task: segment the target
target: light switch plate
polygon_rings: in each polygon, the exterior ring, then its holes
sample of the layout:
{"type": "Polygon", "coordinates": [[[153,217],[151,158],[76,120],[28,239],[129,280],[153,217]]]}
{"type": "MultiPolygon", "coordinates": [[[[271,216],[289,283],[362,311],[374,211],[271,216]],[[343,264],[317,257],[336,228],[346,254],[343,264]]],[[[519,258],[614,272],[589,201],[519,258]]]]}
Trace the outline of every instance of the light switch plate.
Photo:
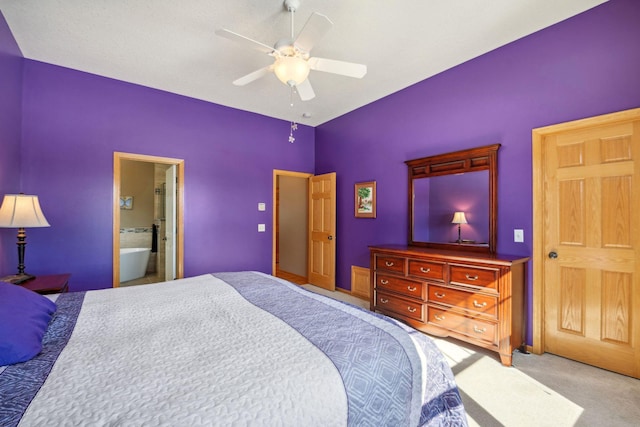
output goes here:
{"type": "Polygon", "coordinates": [[[522,229],[514,229],[514,242],[524,242],[524,233],[522,229]]]}
{"type": "Polygon", "coordinates": [[[266,204],[262,202],[258,203],[258,210],[261,211],[265,211],[266,209],[266,204]]]}
{"type": "Polygon", "coordinates": [[[266,227],[265,224],[258,224],[258,232],[264,232],[266,231],[266,227]]]}

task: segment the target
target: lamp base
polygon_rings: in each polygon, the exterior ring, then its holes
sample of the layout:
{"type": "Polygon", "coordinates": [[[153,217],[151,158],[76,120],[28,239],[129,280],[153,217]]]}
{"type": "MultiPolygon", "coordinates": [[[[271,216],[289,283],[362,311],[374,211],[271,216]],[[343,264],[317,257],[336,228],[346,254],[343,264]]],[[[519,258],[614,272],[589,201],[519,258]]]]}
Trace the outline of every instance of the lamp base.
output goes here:
{"type": "Polygon", "coordinates": [[[0,278],[0,281],[14,284],[18,285],[27,281],[34,279],[36,276],[24,273],[25,274],[19,274],[7,276],[0,278]]]}

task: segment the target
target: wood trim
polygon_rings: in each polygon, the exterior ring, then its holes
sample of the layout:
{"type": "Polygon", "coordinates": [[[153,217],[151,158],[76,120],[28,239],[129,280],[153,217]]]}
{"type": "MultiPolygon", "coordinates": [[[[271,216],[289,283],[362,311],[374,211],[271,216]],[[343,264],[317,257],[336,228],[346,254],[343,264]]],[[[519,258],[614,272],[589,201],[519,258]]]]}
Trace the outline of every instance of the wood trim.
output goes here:
{"type": "Polygon", "coordinates": [[[113,169],[113,185],[112,216],[113,220],[112,239],[112,287],[119,287],[120,279],[119,270],[120,272],[120,258],[119,254],[120,248],[120,219],[119,204],[121,180],[121,166],[119,153],[114,152],[113,169]]]}
{"type": "Polygon", "coordinates": [[[543,168],[545,163],[543,145],[546,137],[553,134],[583,128],[614,124],[618,122],[632,121],[640,119],[640,108],[626,110],[557,124],[538,128],[532,130],[533,211],[533,269],[532,292],[533,296],[532,307],[532,343],[531,352],[538,354],[543,353],[545,348],[544,337],[544,260],[547,255],[546,244],[544,240],[544,217],[546,209],[544,205],[544,172],[543,168]]]}
{"type": "Polygon", "coordinates": [[[409,245],[441,249],[495,253],[497,249],[498,180],[498,151],[501,144],[490,145],[404,161],[408,168],[408,239],[409,245]],[[413,209],[414,180],[424,178],[478,171],[487,170],[489,174],[489,239],[488,246],[474,245],[463,245],[446,243],[413,241],[413,235],[414,214],[413,209]]]}
{"type": "Polygon", "coordinates": [[[277,267],[276,263],[277,255],[276,241],[277,217],[277,185],[278,181],[277,180],[278,176],[285,176],[303,178],[307,179],[313,176],[313,174],[309,173],[290,171],[274,169],[272,177],[272,275],[277,277],[277,267]]]}
{"type": "Polygon", "coordinates": [[[368,268],[351,265],[351,290],[350,294],[357,297],[367,300],[371,299],[370,298],[370,269],[368,268]]]}
{"type": "Polygon", "coordinates": [[[437,155],[429,156],[411,160],[405,162],[410,169],[411,178],[419,178],[462,173],[480,170],[488,170],[491,166],[491,162],[496,159],[492,157],[492,153],[496,153],[500,146],[500,144],[491,145],[437,155]]]}
{"type": "Polygon", "coordinates": [[[119,287],[119,277],[120,263],[119,259],[120,241],[119,237],[120,223],[120,211],[119,207],[120,189],[121,182],[120,178],[121,168],[121,160],[129,160],[172,165],[176,165],[178,182],[176,187],[177,193],[176,226],[177,230],[176,253],[176,278],[184,278],[184,169],[184,160],[180,159],[147,155],[119,152],[114,152],[113,175],[113,199],[112,204],[113,210],[112,251],[113,269],[113,278],[112,287],[119,287]]]}
{"type": "Polygon", "coordinates": [[[544,297],[542,284],[537,283],[536,278],[542,279],[544,272],[542,257],[539,262],[537,254],[544,256],[544,204],[543,175],[542,164],[544,163],[542,146],[544,137],[542,133],[534,129],[532,135],[532,155],[533,213],[533,250],[532,293],[532,352],[536,354],[542,354],[544,349],[543,334],[544,321],[543,308],[544,297]]]}

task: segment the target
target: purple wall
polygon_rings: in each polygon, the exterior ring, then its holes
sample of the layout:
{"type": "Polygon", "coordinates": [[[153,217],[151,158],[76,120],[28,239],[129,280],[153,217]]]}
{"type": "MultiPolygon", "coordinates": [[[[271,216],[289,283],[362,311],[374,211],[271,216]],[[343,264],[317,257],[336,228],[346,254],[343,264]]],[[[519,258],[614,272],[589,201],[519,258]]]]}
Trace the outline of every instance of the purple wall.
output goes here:
{"type": "MultiPolygon", "coordinates": [[[[0,204],[4,194],[21,192],[19,163],[20,155],[21,116],[22,66],[23,61],[21,53],[2,14],[0,12],[0,204]]],[[[15,274],[17,270],[16,229],[0,229],[0,277],[10,274],[15,274]]]]}
{"type": "Polygon", "coordinates": [[[112,273],[112,189],[114,151],[185,159],[185,275],[190,276],[214,271],[251,269],[271,273],[272,173],[273,168],[309,172],[314,172],[314,129],[303,126],[298,127],[295,144],[288,143],[289,123],[185,97],[25,59],[24,74],[22,165],[23,188],[40,196],[41,205],[51,227],[30,230],[26,265],[33,274],[72,272],[71,290],[111,287],[112,273]],[[267,233],[257,233],[257,223],[267,223],[267,233]],[[257,211],[258,201],[267,203],[267,212],[257,211]]]}
{"type": "Polygon", "coordinates": [[[532,184],[531,129],[539,127],[640,106],[640,47],[640,3],[636,0],[612,0],[589,11],[484,55],[318,127],[316,131],[316,173],[337,171],[338,181],[337,283],[344,287],[349,287],[350,265],[369,266],[368,245],[387,243],[407,243],[407,173],[405,160],[500,142],[499,163],[498,252],[520,255],[532,255],[532,184]],[[353,215],[353,186],[355,182],[377,180],[377,219],[355,219],[353,215]],[[513,243],[513,228],[524,228],[525,243],[513,243]]]}

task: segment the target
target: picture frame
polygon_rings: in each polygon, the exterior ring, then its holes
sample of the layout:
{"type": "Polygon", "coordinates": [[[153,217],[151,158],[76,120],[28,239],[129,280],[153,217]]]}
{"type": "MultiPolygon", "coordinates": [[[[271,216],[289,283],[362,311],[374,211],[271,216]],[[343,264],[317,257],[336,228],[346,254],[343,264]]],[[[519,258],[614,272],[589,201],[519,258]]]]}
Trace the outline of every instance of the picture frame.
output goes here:
{"type": "Polygon", "coordinates": [[[354,192],[354,209],[356,218],[376,218],[376,181],[370,181],[368,182],[355,183],[354,192]]]}
{"type": "Polygon", "coordinates": [[[120,209],[128,210],[132,210],[133,208],[133,196],[120,196],[120,209]]]}

